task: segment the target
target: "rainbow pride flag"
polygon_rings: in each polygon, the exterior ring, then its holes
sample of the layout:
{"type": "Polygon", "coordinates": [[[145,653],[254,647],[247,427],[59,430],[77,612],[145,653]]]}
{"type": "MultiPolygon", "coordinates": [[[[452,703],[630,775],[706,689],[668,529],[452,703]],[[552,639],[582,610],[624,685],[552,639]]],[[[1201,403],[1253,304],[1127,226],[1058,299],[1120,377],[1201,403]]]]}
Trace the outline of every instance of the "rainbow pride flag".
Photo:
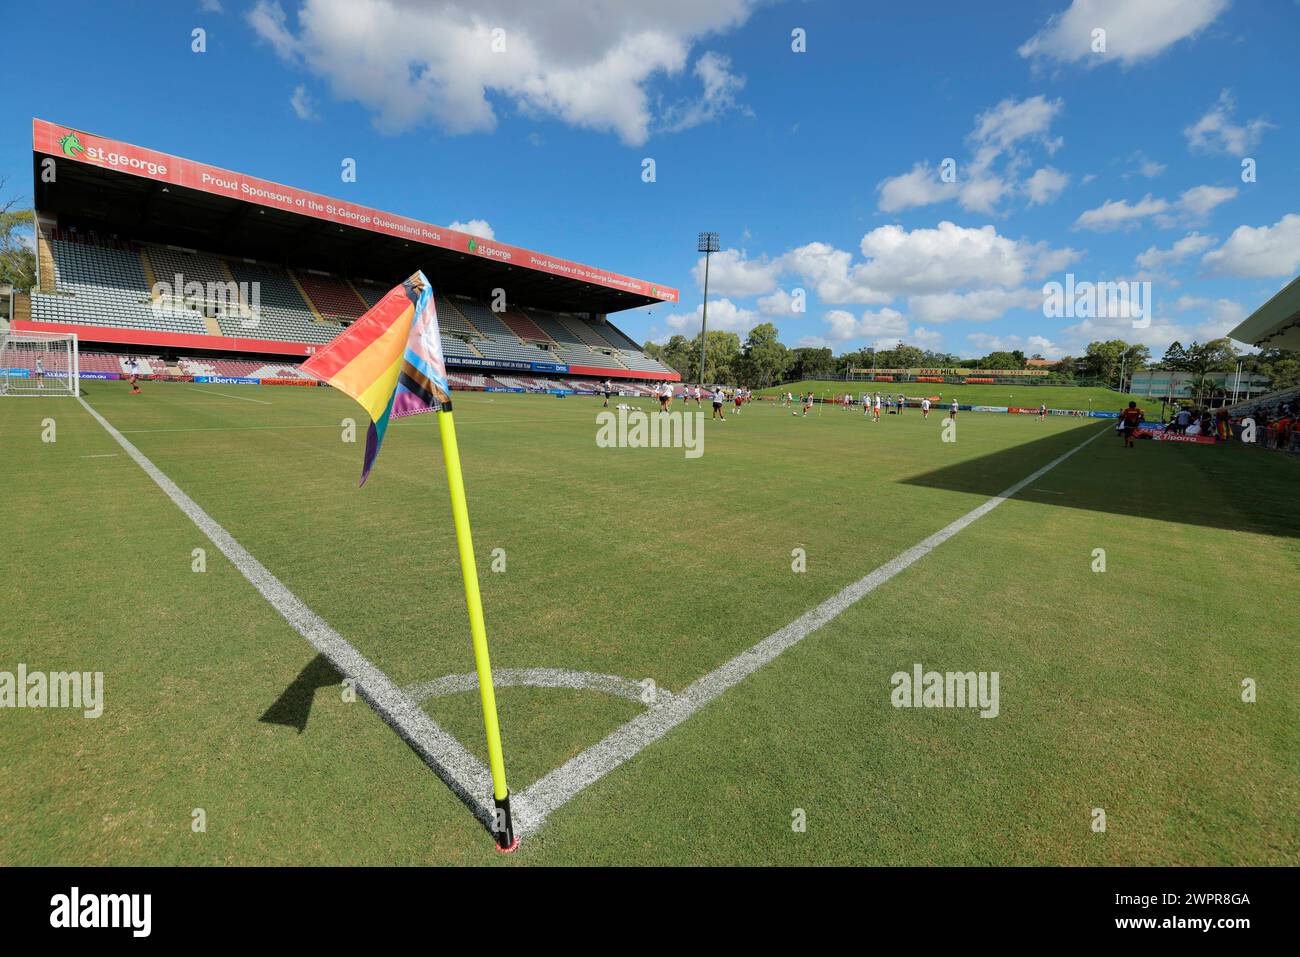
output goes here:
{"type": "Polygon", "coordinates": [[[390,420],[431,411],[451,411],[451,403],[434,298],[429,281],[420,271],[390,291],[380,301],[302,366],[303,370],[355,399],[371,417],[360,483],[364,484],[376,459],[390,420]]]}

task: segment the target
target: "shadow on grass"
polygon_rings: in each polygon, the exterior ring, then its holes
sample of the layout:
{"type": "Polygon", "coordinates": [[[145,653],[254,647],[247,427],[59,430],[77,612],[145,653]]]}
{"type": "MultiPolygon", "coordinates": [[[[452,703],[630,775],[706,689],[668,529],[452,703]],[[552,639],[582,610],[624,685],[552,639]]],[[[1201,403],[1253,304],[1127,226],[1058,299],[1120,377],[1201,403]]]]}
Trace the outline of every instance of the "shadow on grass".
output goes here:
{"type": "Polygon", "coordinates": [[[305,730],[316,691],[321,688],[340,685],[342,677],[323,655],[317,655],[302,670],[260,718],[262,722],[294,727],[301,735],[305,730]]]}
{"type": "Polygon", "coordinates": [[[1088,446],[1017,494],[1017,498],[1046,504],[1191,525],[1253,532],[1283,537],[1300,537],[1300,462],[1279,453],[1230,442],[1214,445],[1182,444],[1140,440],[1135,448],[1127,450],[1113,433],[1113,423],[1108,426],[1087,426],[1058,433],[902,480],[906,484],[993,497],[1103,429],[1107,430],[1088,446]]]}

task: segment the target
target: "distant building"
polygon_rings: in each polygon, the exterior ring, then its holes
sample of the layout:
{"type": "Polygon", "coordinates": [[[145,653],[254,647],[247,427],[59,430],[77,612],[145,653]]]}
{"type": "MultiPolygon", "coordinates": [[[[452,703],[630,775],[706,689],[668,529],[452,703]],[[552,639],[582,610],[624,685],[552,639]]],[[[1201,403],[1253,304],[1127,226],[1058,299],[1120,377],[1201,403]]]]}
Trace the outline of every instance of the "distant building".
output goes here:
{"type": "MultiPolygon", "coordinates": [[[[1133,374],[1129,391],[1133,394],[1158,398],[1188,399],[1193,397],[1196,378],[1193,374],[1185,372],[1173,372],[1158,369],[1138,371],[1133,374]]],[[[1241,373],[1239,381],[1236,372],[1212,372],[1206,376],[1231,399],[1234,395],[1239,399],[1248,398],[1267,392],[1270,382],[1268,377],[1255,374],[1241,373]]]]}

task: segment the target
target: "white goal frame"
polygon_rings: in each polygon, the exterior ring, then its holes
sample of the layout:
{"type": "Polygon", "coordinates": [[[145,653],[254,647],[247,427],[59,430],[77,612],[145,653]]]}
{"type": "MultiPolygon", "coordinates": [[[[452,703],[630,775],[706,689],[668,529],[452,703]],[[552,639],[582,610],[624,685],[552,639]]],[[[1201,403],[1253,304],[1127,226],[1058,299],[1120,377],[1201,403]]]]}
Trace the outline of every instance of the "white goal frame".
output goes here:
{"type": "Polygon", "coordinates": [[[0,397],[79,397],[79,356],[77,335],[71,333],[23,331],[7,330],[0,332],[0,397]]]}

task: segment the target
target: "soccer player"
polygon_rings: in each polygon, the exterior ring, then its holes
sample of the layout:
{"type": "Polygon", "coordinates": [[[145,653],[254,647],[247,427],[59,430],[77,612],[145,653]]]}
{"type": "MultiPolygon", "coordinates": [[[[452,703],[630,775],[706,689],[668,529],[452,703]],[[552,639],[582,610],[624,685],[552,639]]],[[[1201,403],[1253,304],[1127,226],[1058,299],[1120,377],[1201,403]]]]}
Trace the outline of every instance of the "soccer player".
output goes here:
{"type": "Polygon", "coordinates": [[[950,417],[953,421],[956,419],[959,409],[958,399],[954,398],[951,403],[950,413],[950,417]]]}
{"type": "Polygon", "coordinates": [[[743,388],[737,387],[733,395],[734,407],[734,412],[737,416],[740,414],[744,400],[744,392],[743,388]]]}
{"type": "Polygon", "coordinates": [[[43,381],[45,374],[45,369],[43,363],[43,358],[38,354],[35,361],[35,376],[37,380],[37,384],[38,390],[43,390],[43,381]]]}
{"type": "Polygon", "coordinates": [[[694,387],[693,396],[697,404],[697,408],[701,408],[702,404],[701,400],[702,396],[701,388],[698,384],[694,387]]]}
{"type": "Polygon", "coordinates": [[[720,385],[715,387],[715,389],[712,394],[712,417],[725,422],[725,417],[723,413],[723,404],[725,400],[725,393],[720,385]]]}
{"type": "Polygon", "coordinates": [[[609,404],[609,400],[612,390],[612,385],[611,381],[607,379],[602,383],[603,397],[603,407],[608,408],[609,404]]]}
{"type": "Polygon", "coordinates": [[[806,417],[809,411],[812,409],[814,400],[814,393],[810,390],[804,398],[803,401],[803,416],[806,417]]]}
{"type": "Polygon", "coordinates": [[[900,393],[898,397],[898,414],[902,414],[906,403],[906,399],[904,394],[900,393]]]}
{"type": "Polygon", "coordinates": [[[930,401],[928,397],[924,397],[921,402],[921,408],[924,420],[928,419],[928,415],[930,408],[930,401]]]}
{"type": "Polygon", "coordinates": [[[1047,418],[1047,408],[1045,403],[1040,403],[1040,406],[1038,414],[1038,420],[1043,421],[1047,418]]]}
{"type": "Polygon", "coordinates": [[[1121,422],[1121,436],[1126,447],[1135,447],[1135,439],[1140,422],[1144,420],[1144,411],[1138,408],[1135,401],[1130,401],[1127,408],[1122,411],[1120,416],[1121,422]]]}
{"type": "Polygon", "coordinates": [[[881,395],[876,392],[875,397],[873,417],[873,422],[877,422],[880,421],[881,415],[881,395]]]}

